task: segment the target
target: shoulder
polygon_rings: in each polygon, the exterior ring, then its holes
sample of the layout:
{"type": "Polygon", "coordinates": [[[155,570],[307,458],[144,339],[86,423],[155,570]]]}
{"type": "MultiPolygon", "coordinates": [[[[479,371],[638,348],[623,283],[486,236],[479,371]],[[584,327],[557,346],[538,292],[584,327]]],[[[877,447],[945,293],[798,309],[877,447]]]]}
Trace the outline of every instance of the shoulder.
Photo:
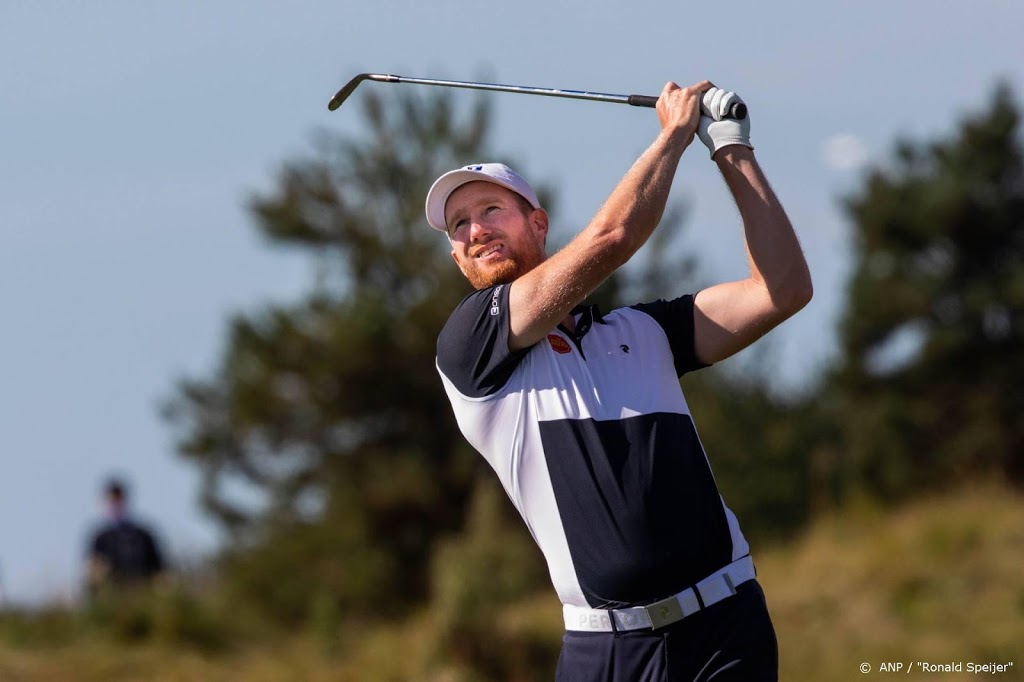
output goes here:
{"type": "Polygon", "coordinates": [[[508,343],[510,326],[509,305],[509,285],[502,284],[472,292],[461,300],[438,335],[437,343],[437,368],[464,396],[481,397],[493,394],[504,385],[514,369],[529,349],[511,350],[508,343]]]}
{"type": "Polygon", "coordinates": [[[116,534],[116,528],[108,522],[104,522],[96,524],[90,529],[89,536],[91,540],[90,544],[95,548],[103,548],[110,544],[116,534]]]}
{"type": "Polygon", "coordinates": [[[507,309],[508,291],[508,285],[502,284],[496,286],[474,291],[464,297],[455,308],[446,322],[439,335],[439,340],[451,341],[453,337],[463,337],[471,335],[489,322],[496,323],[500,321],[488,319],[502,317],[503,308],[507,309]]]}
{"type": "Polygon", "coordinates": [[[100,524],[95,524],[89,528],[89,535],[94,541],[98,541],[103,538],[109,535],[110,529],[109,524],[104,523],[100,524]]]}

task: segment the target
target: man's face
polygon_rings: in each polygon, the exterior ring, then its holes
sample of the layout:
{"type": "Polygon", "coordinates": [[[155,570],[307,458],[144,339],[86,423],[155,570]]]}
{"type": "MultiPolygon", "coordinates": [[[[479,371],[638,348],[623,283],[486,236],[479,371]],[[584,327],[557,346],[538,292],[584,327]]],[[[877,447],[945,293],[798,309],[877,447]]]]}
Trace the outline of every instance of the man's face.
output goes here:
{"type": "Polygon", "coordinates": [[[105,503],[108,515],[112,517],[117,518],[123,514],[125,506],[125,501],[123,493],[116,493],[108,490],[105,495],[105,503]]]}
{"type": "Polygon", "coordinates": [[[501,186],[485,181],[474,181],[460,187],[450,195],[445,208],[445,216],[454,260],[474,288],[479,289],[513,281],[545,260],[544,245],[548,226],[547,215],[543,210],[535,209],[525,215],[519,195],[501,186]]]}

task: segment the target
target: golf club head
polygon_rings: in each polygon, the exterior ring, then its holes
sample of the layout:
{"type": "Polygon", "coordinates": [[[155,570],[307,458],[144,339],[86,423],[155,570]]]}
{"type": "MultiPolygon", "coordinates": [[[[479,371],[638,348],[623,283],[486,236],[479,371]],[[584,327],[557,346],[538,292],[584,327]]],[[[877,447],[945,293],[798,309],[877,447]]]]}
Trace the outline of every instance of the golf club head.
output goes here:
{"type": "Polygon", "coordinates": [[[400,77],[389,74],[362,73],[353,78],[334,95],[328,105],[328,110],[333,111],[340,107],[343,102],[348,98],[360,83],[365,80],[373,80],[381,82],[400,82],[400,77]]]}
{"type": "Polygon", "coordinates": [[[331,111],[338,109],[344,101],[348,98],[361,82],[369,78],[372,74],[366,73],[357,75],[346,84],[333,96],[328,105],[328,109],[331,111]]]}

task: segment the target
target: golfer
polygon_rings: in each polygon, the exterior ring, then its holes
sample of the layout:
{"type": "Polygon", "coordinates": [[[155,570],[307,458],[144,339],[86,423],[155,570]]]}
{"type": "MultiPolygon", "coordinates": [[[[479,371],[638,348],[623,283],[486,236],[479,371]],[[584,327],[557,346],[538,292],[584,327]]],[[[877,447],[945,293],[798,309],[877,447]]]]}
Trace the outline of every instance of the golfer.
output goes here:
{"type": "Polygon", "coordinates": [[[438,336],[437,367],[463,435],[490,463],[542,551],[563,609],[566,632],[556,672],[558,681],[777,680],[776,636],[743,534],[719,492],[678,381],[680,375],[712,364],[739,352],[806,305],[813,294],[809,272],[791,224],[754,158],[749,136],[750,118],[738,122],[724,116],[741,99],[704,81],[685,88],[668,82],[656,103],[661,130],[584,229],[559,252],[546,256],[548,217],[528,183],[508,167],[497,163],[473,165],[441,175],[425,200],[428,223],[448,236],[455,262],[476,290],[462,300],[438,336]],[[747,278],[706,288],[693,295],[665,292],[666,298],[605,312],[582,301],[645,243],[661,219],[679,159],[698,134],[722,173],[742,217],[750,272],[747,278]]]}

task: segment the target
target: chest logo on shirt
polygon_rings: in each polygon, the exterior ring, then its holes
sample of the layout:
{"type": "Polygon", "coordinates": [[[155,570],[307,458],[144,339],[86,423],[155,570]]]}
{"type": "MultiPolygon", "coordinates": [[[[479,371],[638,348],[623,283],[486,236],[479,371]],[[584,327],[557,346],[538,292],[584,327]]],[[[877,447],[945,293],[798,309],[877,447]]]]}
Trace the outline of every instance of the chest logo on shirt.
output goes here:
{"type": "Polygon", "coordinates": [[[566,354],[571,352],[571,348],[568,343],[561,337],[555,334],[549,334],[546,338],[554,351],[560,354],[566,354]]]}

